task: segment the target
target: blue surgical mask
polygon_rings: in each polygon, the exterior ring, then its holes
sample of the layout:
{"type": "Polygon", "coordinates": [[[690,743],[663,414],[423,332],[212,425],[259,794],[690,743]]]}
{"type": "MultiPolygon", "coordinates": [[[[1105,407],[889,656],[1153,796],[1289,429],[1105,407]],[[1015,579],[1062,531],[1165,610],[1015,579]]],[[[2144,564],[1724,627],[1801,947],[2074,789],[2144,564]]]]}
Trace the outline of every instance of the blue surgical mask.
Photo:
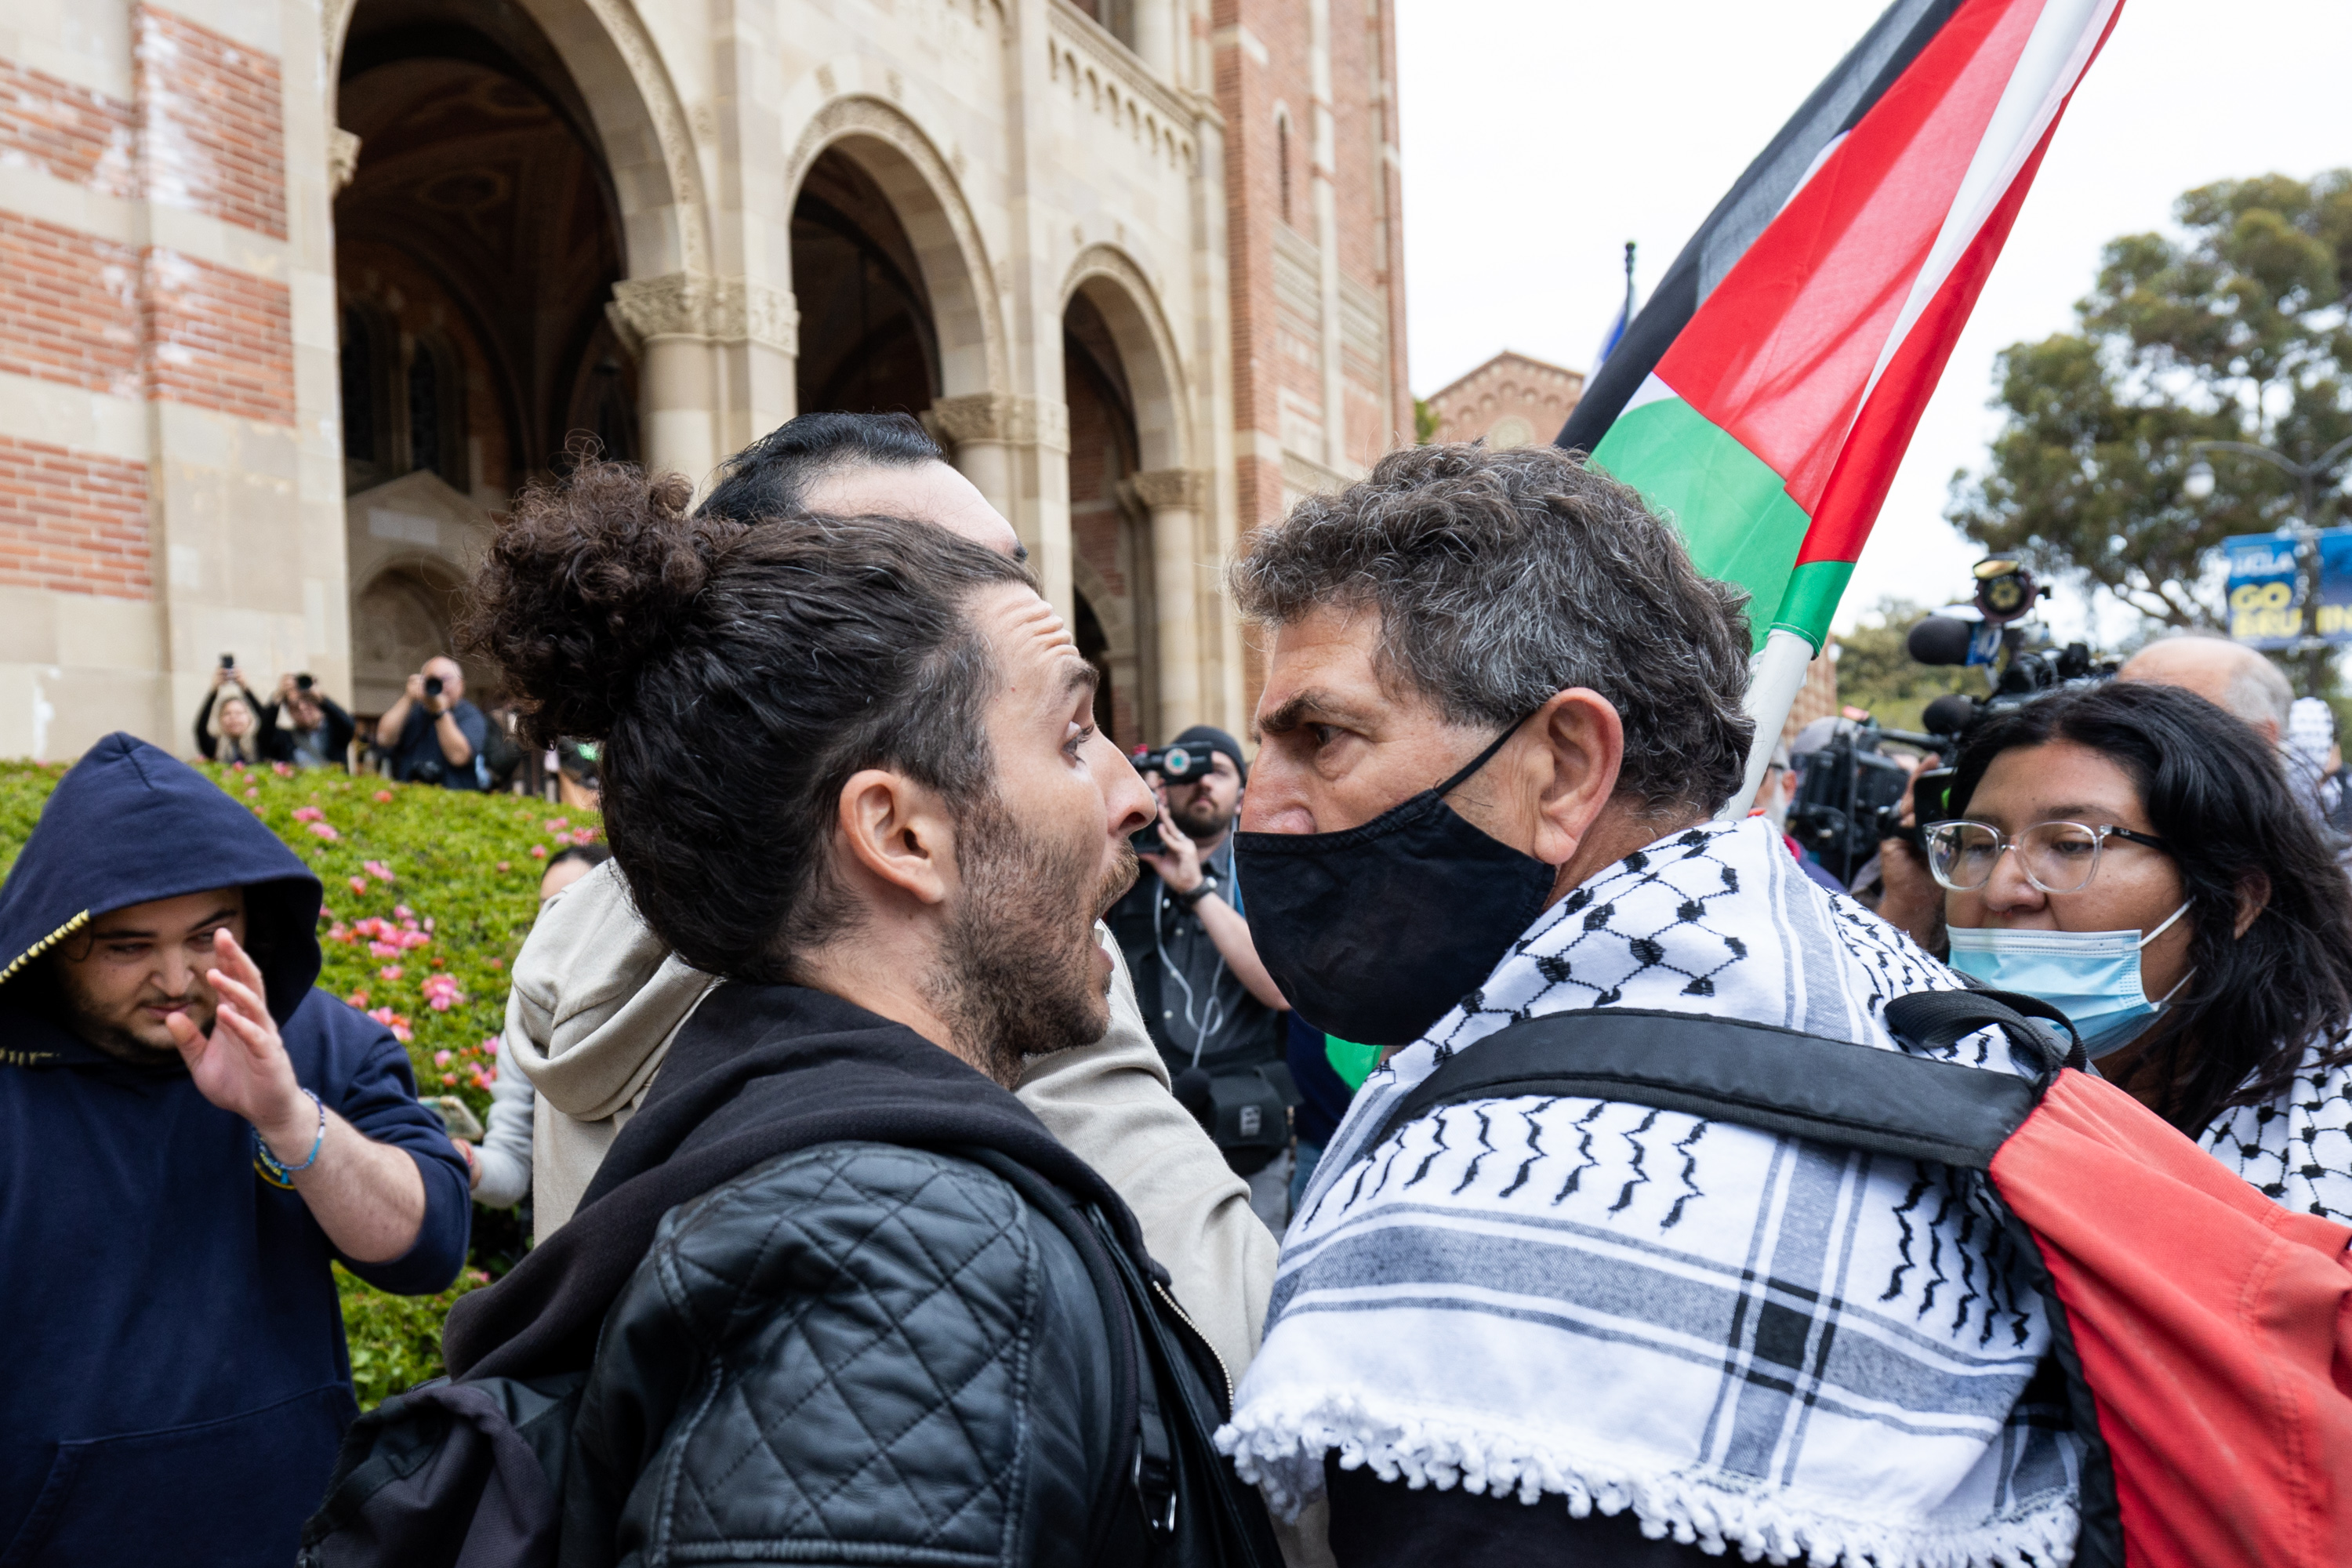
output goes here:
{"type": "Polygon", "coordinates": [[[2104,1057],[2140,1037],[2188,977],[2154,1002],[2146,995],[2140,970],[2140,951],[2180,918],[2189,906],[2185,903],[2161,924],[2144,935],[2132,931],[2095,932],[1986,928],[1949,930],[1951,967],[1994,989],[2024,993],[2049,1003],[2069,1016],[2090,1058],[2104,1057]]]}

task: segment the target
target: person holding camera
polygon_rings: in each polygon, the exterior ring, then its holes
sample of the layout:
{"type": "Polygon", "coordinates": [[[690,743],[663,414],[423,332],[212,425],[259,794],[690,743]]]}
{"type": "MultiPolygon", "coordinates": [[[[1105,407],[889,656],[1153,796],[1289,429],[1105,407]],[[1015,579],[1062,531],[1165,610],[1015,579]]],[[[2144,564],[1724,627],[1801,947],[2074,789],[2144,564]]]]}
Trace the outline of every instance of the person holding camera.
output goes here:
{"type": "Polygon", "coordinates": [[[276,700],[261,709],[261,724],[265,734],[278,739],[283,760],[299,768],[330,768],[347,771],[349,749],[356,726],[349,712],[317,689],[313,676],[303,672],[281,678],[276,700]]]}
{"type": "Polygon", "coordinates": [[[376,743],[389,753],[393,777],[397,781],[430,784],[455,790],[481,790],[487,786],[487,775],[481,761],[488,734],[488,721],[479,709],[466,700],[463,672],[453,658],[436,656],[407,679],[405,692],[384,714],[376,726],[376,743]]]}
{"type": "Polygon", "coordinates": [[[223,655],[196,715],[193,731],[198,752],[205,760],[226,765],[240,763],[248,767],[281,759],[269,729],[260,717],[265,710],[251,693],[232,655],[223,655]]]}
{"type": "Polygon", "coordinates": [[[1234,1172],[1251,1180],[1253,1208],[1278,1233],[1286,1215],[1289,1164],[1286,1001],[1257,956],[1234,880],[1232,834],[1247,773],[1238,743],[1224,731],[1204,725],[1189,728],[1167,747],[1139,758],[1138,766],[1159,785],[1163,808],[1160,822],[1135,837],[1144,872],[1107,919],[1134,976],[1142,1016],[1182,1099],[1207,1125],[1234,1172]]]}

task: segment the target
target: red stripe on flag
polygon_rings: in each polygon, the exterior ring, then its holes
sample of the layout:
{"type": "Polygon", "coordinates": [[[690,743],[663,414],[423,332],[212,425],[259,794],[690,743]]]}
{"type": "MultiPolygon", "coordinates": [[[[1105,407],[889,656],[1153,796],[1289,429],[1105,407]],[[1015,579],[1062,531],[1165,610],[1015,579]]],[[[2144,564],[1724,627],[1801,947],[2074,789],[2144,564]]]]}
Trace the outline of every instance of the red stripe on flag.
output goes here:
{"type": "Polygon", "coordinates": [[[1948,23],[1727,274],[1656,367],[1659,378],[1784,478],[1788,493],[1811,515],[1816,512],[1865,389],[2040,15],[2042,0],[1974,0],[1948,23]]]}
{"type": "MultiPolygon", "coordinates": [[[[1896,351],[1843,440],[1837,463],[1816,507],[1796,564],[1822,561],[1856,561],[1954,346],[1990,273],[2075,89],[2071,86],[2030,156],[1896,351]]],[[[2118,5],[2075,79],[2076,88],[2098,56],[2122,11],[2118,5]]]]}

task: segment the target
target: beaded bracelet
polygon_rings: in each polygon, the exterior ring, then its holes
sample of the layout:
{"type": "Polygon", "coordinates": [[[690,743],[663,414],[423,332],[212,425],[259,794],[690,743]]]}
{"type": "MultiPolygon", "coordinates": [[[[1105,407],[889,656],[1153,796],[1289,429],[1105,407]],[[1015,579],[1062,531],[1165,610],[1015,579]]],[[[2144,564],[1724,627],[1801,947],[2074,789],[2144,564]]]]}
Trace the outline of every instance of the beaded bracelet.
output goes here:
{"type": "Polygon", "coordinates": [[[270,1184],[288,1190],[293,1189],[292,1176],[311,1167],[315,1163],[322,1147],[327,1121],[323,1102],[315,1092],[303,1089],[303,1093],[312,1100],[319,1111],[318,1131],[309,1154],[300,1163],[289,1166],[278,1160],[269,1149],[257,1128],[253,1134],[256,1171],[270,1184]]]}

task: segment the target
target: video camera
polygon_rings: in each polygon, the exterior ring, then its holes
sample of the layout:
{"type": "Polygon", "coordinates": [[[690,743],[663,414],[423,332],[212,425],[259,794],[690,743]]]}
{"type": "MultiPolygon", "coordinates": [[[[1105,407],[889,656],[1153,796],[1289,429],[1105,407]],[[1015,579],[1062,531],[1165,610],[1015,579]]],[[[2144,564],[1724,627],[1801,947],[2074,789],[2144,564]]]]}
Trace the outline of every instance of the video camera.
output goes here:
{"type": "Polygon", "coordinates": [[[1876,851],[1881,838],[1909,837],[1918,842],[1918,830],[1901,824],[1901,801],[1913,774],[1898,762],[1879,751],[1885,741],[1923,747],[1936,744],[1934,736],[1882,728],[1874,720],[1840,722],[1831,743],[1801,759],[1801,778],[1787,816],[1787,832],[1843,884],[1848,884],[1876,851]]]}
{"type": "Polygon", "coordinates": [[[1919,773],[1913,792],[1915,822],[1925,823],[1948,817],[1947,794],[1953,772],[1949,763],[1975,726],[1989,716],[2019,707],[2057,689],[2111,679],[2118,667],[2115,660],[2095,658],[2084,641],[2054,647],[2039,626],[2040,645],[2021,622],[2048,593],[2013,556],[1993,556],[1972,568],[1976,584],[1973,599],[1980,619],[1973,623],[1955,616],[1931,615],[1911,627],[1906,649],[1916,662],[1934,666],[1983,665],[1993,685],[1990,695],[1981,699],[1957,692],[1938,697],[1926,705],[1921,721],[1948,765],[1919,773]]]}

